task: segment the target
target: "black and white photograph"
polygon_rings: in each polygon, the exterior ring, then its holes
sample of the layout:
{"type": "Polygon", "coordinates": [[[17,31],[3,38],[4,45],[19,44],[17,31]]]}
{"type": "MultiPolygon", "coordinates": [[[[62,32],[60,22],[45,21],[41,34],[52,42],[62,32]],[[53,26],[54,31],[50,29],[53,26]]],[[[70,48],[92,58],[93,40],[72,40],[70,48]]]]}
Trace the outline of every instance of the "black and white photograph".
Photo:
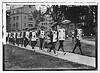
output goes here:
{"type": "Polygon", "coordinates": [[[49,2],[45,3],[41,2],[37,3],[31,2],[3,2],[2,5],[2,17],[3,15],[2,22],[2,38],[4,39],[2,43],[3,48],[2,49],[2,56],[3,56],[2,60],[3,65],[2,70],[5,71],[78,71],[76,70],[83,71],[88,71],[86,70],[93,71],[97,71],[98,69],[98,2],[90,3],[82,4],[82,2],[79,4],[72,2],[75,4],[70,4],[71,2],[67,4],[67,2],[63,3],[57,3],[49,2]]]}

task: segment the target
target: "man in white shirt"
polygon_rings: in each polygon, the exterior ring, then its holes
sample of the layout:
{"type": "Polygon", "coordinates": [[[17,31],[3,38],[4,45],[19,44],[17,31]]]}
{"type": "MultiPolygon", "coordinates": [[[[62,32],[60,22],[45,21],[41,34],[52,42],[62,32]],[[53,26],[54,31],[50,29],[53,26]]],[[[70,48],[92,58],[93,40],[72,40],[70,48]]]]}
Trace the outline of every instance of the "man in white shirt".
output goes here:
{"type": "MultiPolygon", "coordinates": [[[[32,30],[29,35],[29,37],[31,41],[31,46],[33,50],[34,48],[37,43],[37,33],[36,28],[32,28],[31,30],[32,30]]],[[[34,49],[34,51],[35,51],[35,50],[34,49]]]]}
{"type": "Polygon", "coordinates": [[[24,35],[24,29],[20,32],[21,38],[21,46],[23,46],[24,40],[23,33],[24,35]]]}
{"type": "Polygon", "coordinates": [[[39,29],[39,33],[40,45],[40,50],[44,49],[43,48],[43,45],[45,37],[45,32],[43,28],[43,26],[40,31],[39,29]]]}
{"type": "Polygon", "coordinates": [[[26,47],[29,43],[29,33],[28,28],[26,28],[23,36],[24,36],[24,47],[26,47]]]}
{"type": "Polygon", "coordinates": [[[55,46],[58,40],[58,34],[56,26],[52,26],[52,31],[50,33],[50,38],[52,47],[51,45],[49,53],[50,52],[52,51],[50,50],[53,50],[55,55],[57,55],[56,51],[55,46]]]}
{"type": "Polygon", "coordinates": [[[82,55],[84,54],[81,49],[81,45],[82,33],[82,29],[77,29],[77,33],[76,42],[73,50],[72,53],[74,53],[75,49],[77,48],[75,47],[79,47],[79,49],[82,55]]]}
{"type": "Polygon", "coordinates": [[[6,44],[8,42],[8,38],[9,34],[10,33],[6,32],[6,44]]]}
{"type": "Polygon", "coordinates": [[[61,50],[59,49],[62,48],[62,50],[65,56],[66,52],[64,51],[63,44],[65,40],[65,29],[62,27],[63,25],[61,22],[60,29],[58,29],[58,37],[59,43],[59,47],[57,51],[61,50]]]}
{"type": "Polygon", "coordinates": [[[13,35],[13,45],[15,45],[16,37],[15,39],[16,35],[16,32],[14,30],[13,35]]]}
{"type": "Polygon", "coordinates": [[[17,44],[19,47],[20,41],[20,31],[18,29],[17,36],[17,44]]]}

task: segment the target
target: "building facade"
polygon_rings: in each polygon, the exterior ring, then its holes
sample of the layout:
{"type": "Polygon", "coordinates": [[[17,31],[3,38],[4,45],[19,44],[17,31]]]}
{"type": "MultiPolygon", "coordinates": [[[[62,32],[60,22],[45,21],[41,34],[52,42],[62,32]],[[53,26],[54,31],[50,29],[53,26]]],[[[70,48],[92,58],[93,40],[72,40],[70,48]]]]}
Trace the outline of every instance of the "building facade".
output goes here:
{"type": "MultiPolygon", "coordinates": [[[[23,5],[25,6],[13,9],[7,10],[7,12],[10,12],[9,17],[9,23],[7,22],[6,26],[7,24],[7,31],[13,31],[22,30],[26,28],[30,28],[28,29],[35,27],[36,20],[35,22],[34,18],[31,13],[32,13],[37,9],[33,6],[27,5],[23,5]],[[8,28],[9,28],[9,29],[8,30],[8,28]]],[[[8,20],[8,19],[7,18],[7,20],[8,20]]]]}
{"type": "Polygon", "coordinates": [[[45,15],[44,18],[45,20],[44,21],[39,23],[38,25],[38,29],[41,29],[39,28],[44,27],[45,31],[49,31],[51,28],[53,22],[54,22],[51,16],[49,15],[45,15]]]}

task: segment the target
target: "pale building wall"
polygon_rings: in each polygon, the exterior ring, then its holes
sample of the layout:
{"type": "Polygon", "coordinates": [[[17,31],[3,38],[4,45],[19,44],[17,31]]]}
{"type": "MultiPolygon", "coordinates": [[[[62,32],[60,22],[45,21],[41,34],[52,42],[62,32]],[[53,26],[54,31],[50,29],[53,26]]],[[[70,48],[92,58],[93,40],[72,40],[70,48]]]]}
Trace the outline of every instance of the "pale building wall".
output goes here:
{"type": "Polygon", "coordinates": [[[11,31],[15,30],[16,32],[17,28],[19,29],[17,30],[21,30],[27,28],[34,28],[35,26],[36,21],[35,21],[33,17],[32,16],[32,20],[29,20],[30,14],[29,16],[30,12],[34,12],[34,10],[37,10],[33,7],[31,8],[30,9],[28,5],[25,6],[21,7],[9,10],[11,12],[10,17],[10,22],[11,28],[10,26],[11,31]],[[29,23],[32,23],[32,27],[29,27],[29,23]],[[16,23],[18,23],[18,27],[17,26],[16,28],[16,23]],[[14,18],[13,17],[15,17],[15,21],[14,18]],[[18,21],[17,19],[18,16],[18,21]]]}
{"type": "Polygon", "coordinates": [[[17,30],[16,24],[17,25],[18,25],[18,28],[20,31],[21,27],[21,14],[14,14],[16,15],[11,15],[10,18],[11,18],[10,21],[11,26],[11,30],[17,30]],[[17,19],[18,16],[18,21],[17,19]],[[15,17],[15,21],[14,19],[15,17]],[[18,23],[19,24],[17,24],[17,23],[18,23]]]}

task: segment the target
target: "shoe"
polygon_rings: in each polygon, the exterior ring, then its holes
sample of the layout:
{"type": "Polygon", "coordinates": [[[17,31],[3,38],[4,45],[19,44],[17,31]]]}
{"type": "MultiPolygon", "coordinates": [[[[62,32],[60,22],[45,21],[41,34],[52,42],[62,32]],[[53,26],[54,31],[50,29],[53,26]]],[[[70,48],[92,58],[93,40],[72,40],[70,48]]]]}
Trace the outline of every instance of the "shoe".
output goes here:
{"type": "Polygon", "coordinates": [[[35,49],[33,49],[33,52],[35,52],[35,49]]]}
{"type": "Polygon", "coordinates": [[[75,53],[73,50],[72,53],[75,53]]]}
{"type": "Polygon", "coordinates": [[[64,56],[66,53],[65,51],[64,56]]]}
{"type": "Polygon", "coordinates": [[[56,52],[55,56],[59,55],[57,54],[56,52]]]}
{"type": "Polygon", "coordinates": [[[84,55],[84,53],[81,53],[81,55],[84,55]]]}

